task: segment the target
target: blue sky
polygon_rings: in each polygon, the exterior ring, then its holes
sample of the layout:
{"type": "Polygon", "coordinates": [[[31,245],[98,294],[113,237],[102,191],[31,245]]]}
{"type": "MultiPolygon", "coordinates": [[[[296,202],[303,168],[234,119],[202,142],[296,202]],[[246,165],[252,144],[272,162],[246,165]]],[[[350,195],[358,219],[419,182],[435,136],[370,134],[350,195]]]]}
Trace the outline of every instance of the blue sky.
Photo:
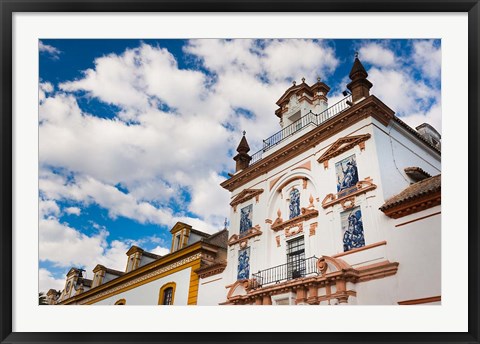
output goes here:
{"type": "Polygon", "coordinates": [[[40,290],[61,289],[66,272],[73,266],[85,268],[89,278],[96,263],[123,270],[126,262],[125,252],[134,244],[161,255],[168,253],[171,227],[178,221],[189,223],[199,230],[211,233],[222,229],[229,214],[229,193],[219,185],[234,168],[232,157],[244,129],[253,154],[263,140],[280,129],[274,104],[295,79],[299,83],[303,76],[310,85],[319,77],[330,87],[329,105],[341,100],[356,51],[369,74],[373,93],[413,127],[427,121],[441,133],[441,44],[440,40],[123,40],[76,40],[46,39],[39,42],[39,262],[40,290]]]}

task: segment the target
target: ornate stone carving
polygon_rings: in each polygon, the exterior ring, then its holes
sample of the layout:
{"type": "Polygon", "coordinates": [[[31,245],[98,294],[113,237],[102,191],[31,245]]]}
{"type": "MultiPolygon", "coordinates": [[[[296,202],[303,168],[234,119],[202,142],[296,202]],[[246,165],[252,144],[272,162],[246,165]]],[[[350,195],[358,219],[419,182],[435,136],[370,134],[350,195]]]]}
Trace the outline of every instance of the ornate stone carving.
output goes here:
{"type": "Polygon", "coordinates": [[[311,236],[312,236],[316,234],[316,229],[318,225],[318,224],[319,223],[315,222],[311,224],[310,223],[309,234],[311,236]]]}
{"type": "MultiPolygon", "coordinates": [[[[336,194],[330,194],[326,195],[322,202],[322,207],[327,208],[344,201],[348,207],[350,205],[347,201],[359,195],[375,189],[378,187],[372,183],[372,178],[368,177],[363,180],[359,181],[353,188],[343,190],[336,194]]],[[[354,205],[354,200],[352,205],[354,205]]]]}
{"type": "Polygon", "coordinates": [[[364,142],[372,136],[369,134],[363,134],[365,135],[348,136],[340,138],[331,145],[331,146],[317,161],[321,163],[341,154],[357,145],[359,145],[362,150],[364,149],[364,142]]]}
{"type": "Polygon", "coordinates": [[[265,190],[261,189],[246,189],[241,192],[231,201],[230,205],[234,208],[234,212],[236,212],[237,205],[238,205],[247,201],[255,197],[256,199],[257,204],[259,200],[259,195],[265,190]]]}
{"type": "Polygon", "coordinates": [[[300,223],[296,223],[284,228],[285,234],[285,235],[287,238],[294,235],[301,233],[303,233],[303,224],[301,221],[300,223]]]}
{"type": "Polygon", "coordinates": [[[245,248],[248,243],[248,239],[258,236],[262,234],[262,232],[260,229],[260,224],[259,226],[258,224],[253,227],[249,229],[245,232],[243,234],[241,237],[237,234],[233,234],[228,241],[228,245],[231,246],[240,243],[241,248],[243,243],[245,248]]]}
{"type": "Polygon", "coordinates": [[[304,221],[306,221],[317,216],[318,216],[318,211],[314,209],[301,208],[301,214],[298,216],[294,218],[284,221],[276,221],[280,219],[277,219],[271,227],[272,230],[277,231],[284,229],[284,228],[293,226],[304,221]]]}

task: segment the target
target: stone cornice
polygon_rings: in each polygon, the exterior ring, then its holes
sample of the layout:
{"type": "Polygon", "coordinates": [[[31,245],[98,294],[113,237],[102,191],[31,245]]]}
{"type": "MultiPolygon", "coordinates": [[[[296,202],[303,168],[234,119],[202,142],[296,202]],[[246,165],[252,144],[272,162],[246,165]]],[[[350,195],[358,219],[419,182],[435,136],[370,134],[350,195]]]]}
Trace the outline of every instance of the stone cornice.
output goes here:
{"type": "Polygon", "coordinates": [[[304,134],[300,137],[287,145],[274,152],[270,155],[262,159],[220,184],[224,188],[232,192],[246,183],[250,181],[306,151],[321,142],[367,117],[373,117],[386,126],[394,116],[394,112],[376,97],[372,95],[367,98],[328,120],[321,125],[304,134]]]}
{"type": "Polygon", "coordinates": [[[280,218],[280,217],[276,219],[274,223],[272,224],[271,229],[276,232],[281,230],[284,229],[288,229],[298,225],[302,223],[302,222],[318,216],[318,211],[315,209],[302,208],[301,211],[301,215],[298,216],[294,218],[284,221],[280,218]]]}
{"type": "Polygon", "coordinates": [[[204,278],[212,276],[220,273],[224,271],[227,265],[228,264],[225,261],[214,263],[212,265],[208,266],[202,267],[194,271],[198,274],[199,278],[204,278]]]}

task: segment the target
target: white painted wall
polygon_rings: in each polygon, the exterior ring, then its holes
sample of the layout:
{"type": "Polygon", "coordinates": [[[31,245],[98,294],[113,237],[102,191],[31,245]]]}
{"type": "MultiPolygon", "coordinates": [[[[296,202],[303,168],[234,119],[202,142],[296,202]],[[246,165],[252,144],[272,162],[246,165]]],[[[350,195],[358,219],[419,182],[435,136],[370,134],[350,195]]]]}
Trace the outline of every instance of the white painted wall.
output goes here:
{"type": "Polygon", "coordinates": [[[176,286],[174,298],[174,305],[187,305],[190,280],[191,268],[188,268],[158,279],[135,288],[115,295],[95,303],[95,305],[113,305],[120,299],[126,299],[126,305],[157,305],[158,303],[159,293],[162,286],[170,282],[175,282],[176,286]]]}
{"type": "Polygon", "coordinates": [[[380,124],[374,128],[378,161],[381,167],[380,171],[385,199],[389,198],[408,186],[411,181],[404,171],[405,167],[420,167],[432,176],[437,175],[441,172],[441,164],[440,157],[414,137],[396,124],[392,123],[386,128],[380,124]]]}
{"type": "Polygon", "coordinates": [[[215,275],[200,279],[199,281],[198,300],[197,305],[217,305],[222,302],[226,300],[227,291],[228,291],[225,287],[226,285],[224,275],[223,273],[215,275]]]}

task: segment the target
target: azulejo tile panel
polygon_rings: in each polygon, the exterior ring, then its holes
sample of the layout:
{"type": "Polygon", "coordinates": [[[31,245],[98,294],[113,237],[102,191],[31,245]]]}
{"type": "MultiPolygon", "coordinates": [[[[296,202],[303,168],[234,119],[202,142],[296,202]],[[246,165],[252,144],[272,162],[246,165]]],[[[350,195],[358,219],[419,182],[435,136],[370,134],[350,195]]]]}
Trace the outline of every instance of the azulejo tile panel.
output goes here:
{"type": "Polygon", "coordinates": [[[291,219],[296,217],[300,215],[300,193],[298,189],[294,188],[290,191],[290,197],[289,208],[290,212],[289,217],[291,219]]]}
{"type": "Polygon", "coordinates": [[[335,166],[337,181],[337,192],[353,187],[354,187],[359,180],[357,165],[355,155],[352,155],[336,163],[335,166]]]}
{"type": "Polygon", "coordinates": [[[240,228],[240,234],[244,233],[245,232],[252,227],[253,207],[254,206],[251,204],[241,209],[240,228]]]}
{"type": "Polygon", "coordinates": [[[238,269],[237,278],[238,280],[247,279],[249,278],[250,264],[250,247],[248,247],[244,249],[239,251],[238,262],[238,269]]]}
{"type": "Polygon", "coordinates": [[[365,242],[363,226],[362,215],[360,207],[359,206],[349,210],[341,213],[341,222],[343,237],[343,248],[344,252],[348,251],[355,248],[359,248],[365,246],[365,242]]]}

